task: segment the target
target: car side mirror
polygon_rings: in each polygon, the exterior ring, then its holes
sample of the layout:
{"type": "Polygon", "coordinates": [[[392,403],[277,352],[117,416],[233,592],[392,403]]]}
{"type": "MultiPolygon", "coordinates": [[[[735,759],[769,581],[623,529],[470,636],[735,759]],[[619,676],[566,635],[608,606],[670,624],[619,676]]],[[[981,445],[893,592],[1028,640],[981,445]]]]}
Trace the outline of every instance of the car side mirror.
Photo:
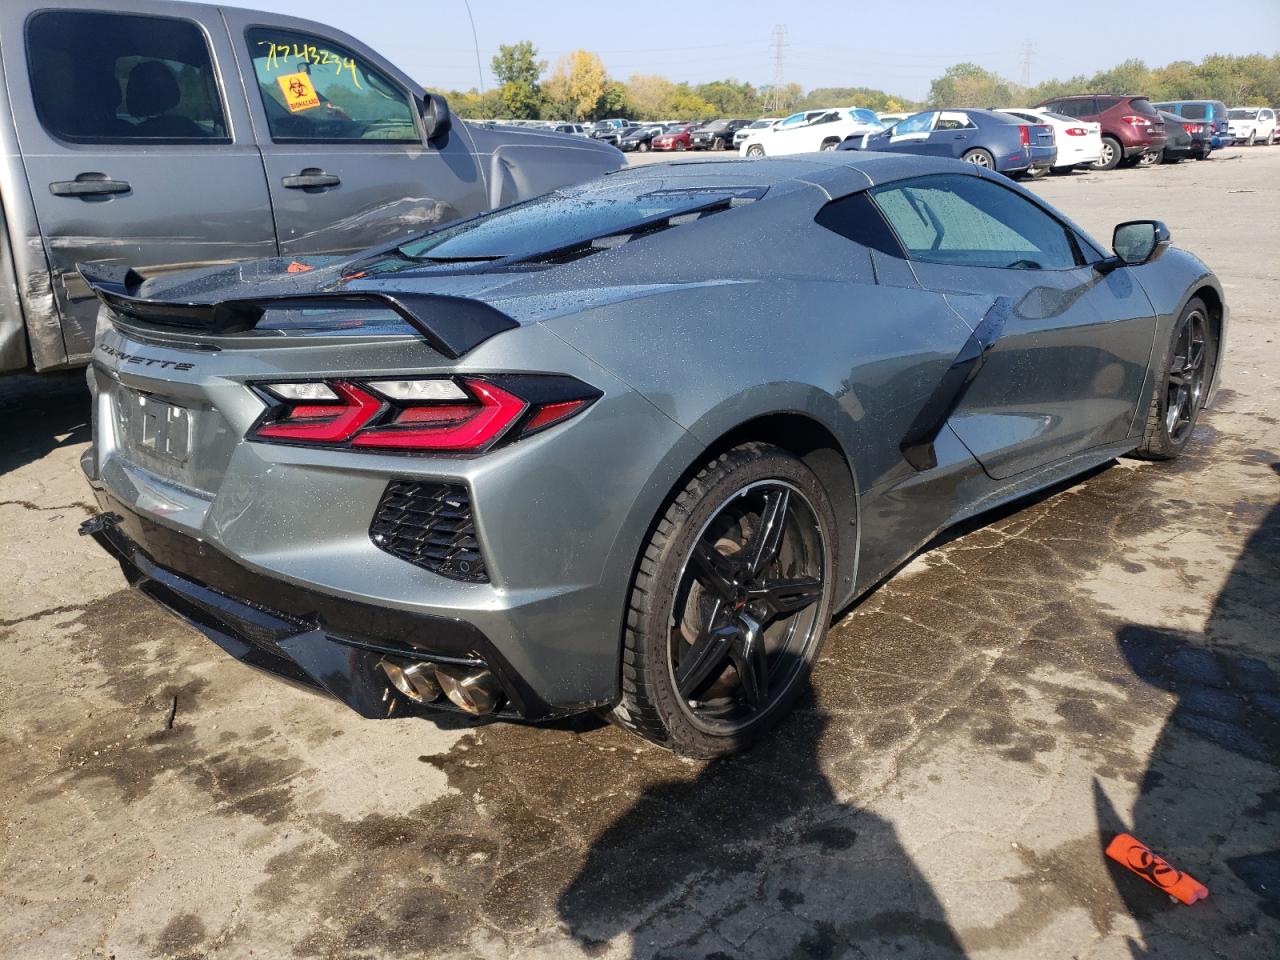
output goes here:
{"type": "Polygon", "coordinates": [[[1171,243],[1170,229],[1160,220],[1138,220],[1122,223],[1116,226],[1113,233],[1112,247],[1115,255],[1098,265],[1105,271],[1124,266],[1137,266],[1152,262],[1160,258],[1171,243]]]}
{"type": "Polygon", "coordinates": [[[451,112],[445,98],[437,94],[425,93],[419,107],[425,128],[427,142],[432,143],[445,136],[451,128],[452,124],[451,112]]]}

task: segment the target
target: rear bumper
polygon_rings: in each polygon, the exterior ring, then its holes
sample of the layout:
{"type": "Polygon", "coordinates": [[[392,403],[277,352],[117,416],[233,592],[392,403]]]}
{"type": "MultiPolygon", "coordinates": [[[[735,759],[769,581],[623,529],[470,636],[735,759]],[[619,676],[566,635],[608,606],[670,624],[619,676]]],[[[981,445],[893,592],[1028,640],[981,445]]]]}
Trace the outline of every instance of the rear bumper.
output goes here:
{"type": "Polygon", "coordinates": [[[540,698],[480,630],[463,620],[409,613],[338,598],[261,575],[246,568],[210,544],[170,529],[133,512],[103,489],[94,490],[102,512],[82,524],[80,533],[90,536],[119,563],[130,585],[206,636],[236,659],[287,681],[331,695],[366,718],[379,719],[455,709],[444,699],[423,707],[396,693],[379,665],[383,658],[477,668],[485,665],[495,674],[506,698],[497,715],[534,720],[574,711],[554,709],[540,698]]]}

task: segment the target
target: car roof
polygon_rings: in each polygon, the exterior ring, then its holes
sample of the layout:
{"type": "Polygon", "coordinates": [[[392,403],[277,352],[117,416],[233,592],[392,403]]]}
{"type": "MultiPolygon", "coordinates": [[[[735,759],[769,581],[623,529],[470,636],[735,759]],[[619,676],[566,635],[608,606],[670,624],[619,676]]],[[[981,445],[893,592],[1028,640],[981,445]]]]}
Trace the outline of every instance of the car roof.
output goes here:
{"type": "Polygon", "coordinates": [[[726,187],[765,187],[776,193],[778,188],[820,187],[833,196],[842,196],[865,187],[900,179],[934,173],[974,173],[974,166],[955,159],[890,152],[834,151],[782,157],[674,162],[622,168],[586,186],[605,189],[620,181],[639,185],[649,182],[668,188],[689,189],[726,187]]]}

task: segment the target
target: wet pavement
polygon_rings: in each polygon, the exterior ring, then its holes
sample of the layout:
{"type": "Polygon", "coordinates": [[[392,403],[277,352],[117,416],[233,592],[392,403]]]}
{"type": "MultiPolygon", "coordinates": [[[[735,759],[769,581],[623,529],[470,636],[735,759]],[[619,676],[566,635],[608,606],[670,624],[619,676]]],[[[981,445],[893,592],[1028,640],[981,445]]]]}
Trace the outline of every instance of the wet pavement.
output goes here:
{"type": "Polygon", "coordinates": [[[844,616],[831,634],[810,693],[772,740],[745,756],[715,763],[685,762],[591,719],[541,727],[414,720],[364,722],[337,705],[257,676],[126,589],[116,566],[74,533],[90,504],[75,461],[87,441],[85,392],[77,379],[0,381],[1,570],[0,773],[0,957],[671,957],[1272,958],[1280,954],[1280,380],[1280,225],[1280,149],[1253,148],[1194,165],[1051,178],[1034,186],[1101,238],[1117,220],[1156,215],[1221,274],[1234,312],[1225,389],[1185,457],[1172,465],[1119,461],[1012,510],[953,531],[844,616]],[[1130,831],[1209,887],[1210,899],[1187,908],[1106,861],[1101,850],[1116,830],[1130,831]]]}

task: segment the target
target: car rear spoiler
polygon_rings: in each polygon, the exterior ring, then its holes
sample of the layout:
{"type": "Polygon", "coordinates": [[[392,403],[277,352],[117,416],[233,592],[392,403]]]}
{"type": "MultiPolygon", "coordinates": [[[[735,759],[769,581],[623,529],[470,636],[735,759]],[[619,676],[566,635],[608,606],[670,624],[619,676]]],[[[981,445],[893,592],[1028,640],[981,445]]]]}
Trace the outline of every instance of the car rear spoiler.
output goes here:
{"type": "Polygon", "coordinates": [[[253,329],[268,309],[310,309],[365,305],[391,309],[416,330],[433,349],[450,359],[458,359],[489,338],[519,326],[517,321],[482,301],[439,294],[381,292],[377,291],[345,292],[318,291],[300,295],[274,295],[208,302],[172,301],[142,297],[137,294],[144,279],[131,267],[78,264],[77,270],[96,295],[114,313],[138,322],[213,335],[233,334],[253,329]]]}

